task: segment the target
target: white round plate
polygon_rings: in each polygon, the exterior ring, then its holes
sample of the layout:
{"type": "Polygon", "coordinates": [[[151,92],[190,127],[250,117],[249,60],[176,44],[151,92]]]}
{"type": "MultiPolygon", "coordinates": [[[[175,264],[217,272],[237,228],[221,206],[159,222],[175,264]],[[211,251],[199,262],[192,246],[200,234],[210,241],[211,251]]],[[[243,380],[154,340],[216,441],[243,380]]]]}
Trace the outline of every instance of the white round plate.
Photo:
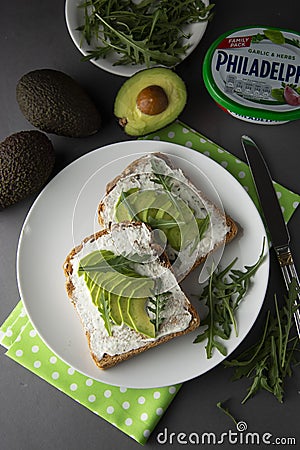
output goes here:
{"type": "MultiPolygon", "coordinates": [[[[57,355],[74,368],[92,378],[114,385],[138,388],[148,388],[176,384],[196,377],[206,372],[225,359],[216,351],[211,359],[206,358],[205,343],[193,344],[197,331],[178,338],[141,354],[108,370],[102,370],[97,367],[90,356],[87,340],[78,316],[66,293],[64,276],[62,268],[65,259],[72,248],[99,228],[96,217],[97,206],[105,192],[106,184],[121,172],[128,164],[142,155],[151,152],[162,152],[169,155],[176,165],[181,167],[188,177],[205,193],[209,187],[208,179],[218,192],[225,210],[240,226],[241,232],[225,249],[220,263],[225,266],[238,256],[236,267],[241,269],[256,262],[261,252],[265,230],[258,212],[251,199],[238,181],[221,166],[207,157],[191,149],[167,142],[151,141],[126,141],[106,146],[90,152],[73,162],[52,179],[35,201],[24,223],[19,242],[17,260],[17,272],[19,289],[29,317],[42,339],[57,355]]],[[[268,281],[269,262],[267,248],[266,257],[253,279],[253,283],[238,310],[239,337],[233,336],[226,344],[229,354],[239,345],[254,324],[263,302],[268,281]]],[[[185,282],[186,292],[196,308],[200,302],[192,295],[201,292],[196,269],[185,282]]]]}
{"type": "MultiPolygon", "coordinates": [[[[65,14],[67,27],[70,35],[75,45],[84,56],[88,55],[88,51],[93,49],[93,47],[87,44],[87,42],[83,39],[81,31],[76,30],[78,27],[84,24],[84,9],[77,7],[84,2],[80,0],[66,0],[65,7],[65,14]]],[[[92,59],[91,62],[100,68],[114,74],[129,77],[141,70],[147,67],[144,65],[113,65],[118,59],[117,53],[113,53],[106,58],[92,59]]],[[[191,34],[190,38],[185,40],[185,43],[189,43],[190,45],[182,61],[195,49],[205,32],[207,25],[207,21],[187,25],[185,31],[191,34]]],[[[205,5],[209,5],[209,0],[204,0],[205,5]]]]}

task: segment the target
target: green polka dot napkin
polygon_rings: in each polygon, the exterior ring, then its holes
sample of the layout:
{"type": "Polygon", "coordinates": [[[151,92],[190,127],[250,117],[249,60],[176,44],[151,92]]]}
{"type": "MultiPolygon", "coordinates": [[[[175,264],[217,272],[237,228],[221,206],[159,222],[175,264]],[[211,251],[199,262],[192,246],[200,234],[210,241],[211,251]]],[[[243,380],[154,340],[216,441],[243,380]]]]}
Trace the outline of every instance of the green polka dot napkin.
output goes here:
{"type": "MultiPolygon", "coordinates": [[[[60,359],[48,348],[38,335],[26,314],[21,300],[0,328],[0,342],[7,350],[6,355],[36,374],[93,412],[106,420],[140,443],[145,444],[148,438],[179,389],[181,385],[152,389],[134,389],[123,387],[115,387],[92,379],[78,372],[60,359]]],[[[147,139],[170,141],[197,150],[218,162],[238,179],[257,204],[257,199],[248,166],[219,146],[181,122],[177,121],[161,131],[152,134],[145,137],[147,139]]],[[[275,183],[277,193],[287,222],[300,202],[300,196],[275,183]]]]}
{"type": "Polygon", "coordinates": [[[40,338],[27,316],[21,300],[0,329],[0,342],[7,350],[6,355],[19,363],[101,417],[105,419],[140,443],[144,444],[179,389],[180,385],[153,389],[135,389],[123,387],[116,387],[91,379],[77,371],[64,362],[51,351],[40,338]]]}

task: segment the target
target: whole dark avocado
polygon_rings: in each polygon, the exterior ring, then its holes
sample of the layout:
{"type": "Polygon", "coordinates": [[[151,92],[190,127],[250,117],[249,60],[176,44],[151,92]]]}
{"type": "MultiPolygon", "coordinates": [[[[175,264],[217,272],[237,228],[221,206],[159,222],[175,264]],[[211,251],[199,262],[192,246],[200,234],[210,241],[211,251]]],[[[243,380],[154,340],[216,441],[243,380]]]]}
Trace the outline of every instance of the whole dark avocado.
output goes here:
{"type": "Polygon", "coordinates": [[[45,134],[36,130],[18,132],[7,137],[0,145],[0,207],[5,208],[23,199],[29,195],[38,191],[45,183],[49,177],[53,168],[55,160],[55,156],[54,149],[51,142],[45,134]]]}
{"type": "Polygon", "coordinates": [[[63,136],[74,137],[85,137],[93,134],[100,130],[101,122],[101,116],[95,105],[81,86],[72,78],[63,72],[51,69],[38,69],[30,72],[22,76],[17,85],[16,90],[17,101],[22,112],[29,122],[37,128],[48,133],[52,133],[63,136]]]}

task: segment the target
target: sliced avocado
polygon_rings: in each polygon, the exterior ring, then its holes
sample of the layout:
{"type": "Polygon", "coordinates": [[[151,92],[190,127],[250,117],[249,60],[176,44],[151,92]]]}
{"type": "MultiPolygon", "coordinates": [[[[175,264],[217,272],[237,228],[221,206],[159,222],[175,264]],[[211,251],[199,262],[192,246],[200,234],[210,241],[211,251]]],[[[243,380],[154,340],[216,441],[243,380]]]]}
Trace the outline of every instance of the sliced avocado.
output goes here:
{"type": "MultiPolygon", "coordinates": [[[[172,203],[170,199],[165,203],[166,204],[161,205],[161,207],[157,209],[156,214],[154,218],[156,219],[160,219],[167,218],[167,216],[165,215],[171,216],[170,211],[171,213],[172,207],[172,203]]],[[[173,209],[175,209],[174,207],[173,209]]],[[[175,211],[174,212],[175,214],[175,211]]],[[[174,219],[174,216],[173,217],[174,219]]]]}
{"type": "MultiPolygon", "coordinates": [[[[155,191],[155,196],[154,194],[152,198],[152,202],[148,201],[147,219],[149,216],[155,219],[162,219],[173,218],[178,215],[175,207],[171,199],[170,200],[170,195],[164,192],[159,191],[155,191]]],[[[145,196],[145,204],[147,199],[145,196]]],[[[148,190],[144,192],[149,192],[148,190]]]]}
{"type": "Polygon", "coordinates": [[[146,277],[142,278],[140,277],[136,277],[138,278],[131,278],[127,285],[126,285],[122,291],[121,295],[126,297],[129,298],[141,298],[151,296],[154,288],[154,280],[150,278],[146,277]]]}
{"type": "Polygon", "coordinates": [[[132,216],[129,211],[127,207],[124,202],[121,202],[116,206],[115,211],[115,218],[117,222],[130,221],[132,220],[132,216]]]}
{"type": "Polygon", "coordinates": [[[127,281],[127,283],[123,283],[120,288],[119,290],[120,292],[116,294],[120,312],[122,320],[125,324],[131,328],[135,329],[134,324],[131,319],[131,318],[128,313],[128,305],[129,299],[133,294],[135,289],[133,285],[133,282],[137,280],[136,279],[132,278],[127,281]]]}
{"type": "Polygon", "coordinates": [[[128,304],[128,313],[134,325],[135,330],[151,338],[155,338],[155,328],[153,323],[151,323],[149,315],[147,313],[146,308],[147,298],[130,298],[128,304]]]}
{"type": "Polygon", "coordinates": [[[118,292],[119,286],[123,283],[123,279],[118,277],[116,277],[115,273],[112,272],[112,277],[104,286],[108,298],[110,309],[110,316],[114,323],[115,323],[120,326],[122,323],[122,317],[119,304],[118,297],[119,299],[118,292]]]}
{"type": "MultiPolygon", "coordinates": [[[[139,326],[133,321],[136,320],[138,324],[146,321],[142,318],[136,318],[139,310],[135,307],[134,303],[151,296],[154,288],[155,283],[153,279],[142,275],[135,271],[131,266],[131,262],[124,257],[115,255],[109,251],[100,250],[92,252],[81,259],[78,271],[79,276],[83,275],[86,285],[90,292],[93,303],[97,306],[102,308],[101,315],[106,318],[109,318],[109,322],[113,322],[118,325],[126,324],[129,327],[138,331],[139,326]],[[129,312],[130,304],[134,311],[137,311],[133,320],[129,312]]],[[[146,326],[141,327],[143,334],[151,333],[146,326]]]]}
{"type": "Polygon", "coordinates": [[[109,301],[110,307],[110,315],[112,319],[115,324],[120,326],[122,323],[122,317],[120,309],[119,298],[118,296],[110,292],[108,292],[109,301]]]}
{"type": "Polygon", "coordinates": [[[138,331],[135,321],[132,316],[129,312],[129,308],[135,308],[129,305],[137,303],[141,300],[142,296],[148,297],[151,293],[154,287],[154,280],[147,278],[143,280],[139,278],[135,279],[134,283],[132,279],[122,290],[122,295],[119,296],[118,301],[121,314],[123,322],[130,327],[138,331]],[[139,295],[137,298],[137,294],[139,295]]]}
{"type": "Polygon", "coordinates": [[[136,215],[136,211],[133,205],[133,201],[135,196],[135,193],[139,191],[139,189],[137,188],[132,188],[125,192],[122,192],[115,206],[115,217],[117,222],[128,221],[129,221],[133,220],[135,215],[136,215]]]}
{"type": "Polygon", "coordinates": [[[133,323],[131,318],[129,314],[128,315],[128,310],[129,298],[125,297],[118,297],[118,301],[121,314],[122,318],[122,322],[124,323],[131,328],[135,329],[134,323],[133,323]]]}
{"type": "Polygon", "coordinates": [[[148,208],[145,208],[141,210],[138,215],[139,218],[142,222],[147,223],[148,218],[149,210],[148,208]]]}
{"type": "Polygon", "coordinates": [[[124,322],[133,329],[133,325],[127,313],[126,299],[125,294],[127,288],[128,292],[132,294],[133,291],[132,286],[132,282],[125,279],[123,276],[112,273],[113,278],[104,283],[104,286],[109,295],[110,311],[110,315],[112,319],[117,325],[121,325],[124,322]]]}
{"type": "Polygon", "coordinates": [[[158,210],[155,218],[158,219],[160,218],[177,220],[182,221],[186,220],[186,221],[190,220],[191,216],[191,210],[182,199],[171,194],[165,192],[158,196],[159,200],[155,205],[158,210]]]}
{"type": "Polygon", "coordinates": [[[167,240],[171,247],[177,251],[179,251],[184,248],[188,246],[192,242],[198,243],[202,239],[208,225],[206,224],[210,222],[205,219],[196,219],[193,217],[188,221],[187,221],[180,226],[178,225],[166,230],[167,240]]]}
{"type": "Polygon", "coordinates": [[[133,200],[134,202],[134,207],[141,221],[146,222],[148,217],[149,212],[149,208],[156,203],[157,195],[155,191],[153,190],[141,190],[135,195],[133,200]]]}
{"type": "Polygon", "coordinates": [[[163,218],[165,213],[166,208],[168,211],[172,207],[172,203],[170,200],[168,195],[162,192],[158,191],[149,190],[149,191],[141,191],[145,193],[143,194],[139,200],[139,204],[144,207],[144,208],[140,215],[142,221],[148,223],[149,217],[156,218],[163,218]],[[148,195],[145,194],[148,192],[148,195]]]}
{"type": "Polygon", "coordinates": [[[177,226],[173,227],[166,231],[167,239],[169,244],[174,250],[178,251],[180,250],[182,241],[181,236],[181,231],[179,227],[177,226]]]}
{"type": "Polygon", "coordinates": [[[135,188],[123,193],[118,200],[115,207],[115,216],[117,221],[119,222],[128,220],[132,220],[133,215],[136,215],[141,222],[147,222],[148,212],[151,205],[155,204],[157,197],[156,191],[152,190],[142,190],[135,188]]]}
{"type": "Polygon", "coordinates": [[[165,68],[158,67],[140,71],[124,82],[119,91],[116,97],[114,107],[114,113],[126,133],[133,136],[141,136],[164,127],[175,120],[182,111],[186,103],[187,97],[187,93],[185,85],[182,79],[172,70],[165,68]]]}

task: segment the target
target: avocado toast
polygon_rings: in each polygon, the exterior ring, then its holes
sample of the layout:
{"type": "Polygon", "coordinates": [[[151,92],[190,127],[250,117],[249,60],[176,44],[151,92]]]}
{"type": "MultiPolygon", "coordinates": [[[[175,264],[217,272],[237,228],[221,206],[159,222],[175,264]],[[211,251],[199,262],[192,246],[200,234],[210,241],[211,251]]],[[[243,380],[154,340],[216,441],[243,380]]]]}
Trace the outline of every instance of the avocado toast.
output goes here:
{"type": "Polygon", "coordinates": [[[235,222],[201,192],[194,185],[185,175],[181,169],[175,167],[170,159],[166,154],[158,153],[150,153],[134,161],[118,176],[107,185],[106,193],[99,204],[98,211],[98,221],[103,227],[107,227],[112,223],[126,221],[143,221],[156,231],[156,236],[161,242],[172,265],[176,278],[180,282],[196,267],[204,261],[210,253],[231,241],[237,233],[238,228],[235,222]]]}
{"type": "Polygon", "coordinates": [[[190,303],[178,284],[166,256],[154,241],[151,229],[143,223],[121,223],[112,225],[109,229],[102,230],[87,238],[70,252],[65,261],[64,266],[67,292],[80,318],[87,337],[91,354],[98,367],[105,369],[153,347],[194,330],[199,324],[200,320],[197,312],[190,303]]]}

